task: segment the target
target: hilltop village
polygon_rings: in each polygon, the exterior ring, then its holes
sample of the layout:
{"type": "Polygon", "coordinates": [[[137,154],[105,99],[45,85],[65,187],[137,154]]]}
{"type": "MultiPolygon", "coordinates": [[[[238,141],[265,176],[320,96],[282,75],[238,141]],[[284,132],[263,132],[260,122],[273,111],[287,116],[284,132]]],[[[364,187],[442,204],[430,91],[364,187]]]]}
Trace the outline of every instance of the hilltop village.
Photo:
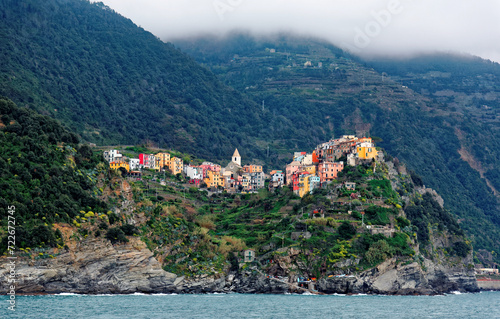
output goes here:
{"type": "Polygon", "coordinates": [[[206,188],[212,190],[224,190],[231,193],[253,192],[265,187],[265,179],[269,180],[268,186],[270,190],[285,186],[289,186],[295,194],[301,197],[330,183],[337,178],[337,174],[343,170],[345,165],[354,166],[364,162],[371,162],[378,159],[383,154],[378,152],[371,137],[358,137],[351,135],[345,135],[340,138],[331,140],[316,147],[311,153],[303,152],[294,152],[293,161],[286,166],[285,170],[273,170],[265,174],[261,165],[253,164],[242,165],[242,159],[237,148],[226,167],[210,162],[204,162],[200,165],[184,164],[182,159],[165,152],[160,152],[156,154],[147,154],[141,153],[138,158],[126,158],[117,150],[110,150],[103,153],[104,159],[108,162],[111,169],[122,169],[130,176],[141,177],[143,168],[160,172],[168,170],[173,175],[182,174],[188,178],[191,183],[201,188],[206,188]]]}

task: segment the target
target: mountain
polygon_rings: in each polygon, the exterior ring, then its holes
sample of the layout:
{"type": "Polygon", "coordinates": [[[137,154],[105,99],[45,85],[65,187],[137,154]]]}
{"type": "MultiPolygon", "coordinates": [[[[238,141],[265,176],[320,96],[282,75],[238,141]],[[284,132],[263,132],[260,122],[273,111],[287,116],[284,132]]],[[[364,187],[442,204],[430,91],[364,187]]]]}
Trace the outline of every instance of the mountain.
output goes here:
{"type": "MultiPolygon", "coordinates": [[[[365,62],[319,40],[283,36],[263,40],[241,35],[220,40],[207,38],[193,41],[179,41],[175,44],[191,55],[194,59],[142,29],[102,4],[81,0],[0,0],[0,60],[0,93],[20,105],[57,119],[87,142],[101,144],[146,144],[150,142],[212,160],[227,158],[237,146],[244,158],[258,161],[270,168],[280,168],[291,159],[291,151],[311,149],[318,144],[340,134],[374,135],[379,137],[379,144],[423,177],[423,183],[439,191],[445,199],[446,207],[463,221],[462,225],[473,238],[475,247],[500,252],[500,217],[498,202],[493,189],[498,182],[498,134],[493,122],[480,123],[460,112],[462,106],[447,106],[375,70],[365,62]]],[[[495,110],[494,100],[488,94],[486,107],[495,110]]],[[[489,75],[481,81],[491,86],[496,84],[489,75]]]]}
{"type": "Polygon", "coordinates": [[[271,141],[271,152],[304,145],[313,146],[319,140],[343,134],[372,135],[380,138],[378,144],[422,176],[422,183],[437,190],[444,197],[446,207],[454,213],[472,238],[476,249],[500,252],[500,213],[497,187],[500,162],[498,120],[498,64],[476,58],[429,57],[441,63],[430,64],[422,57],[420,64],[401,61],[362,61],[321,40],[281,35],[259,39],[239,32],[226,38],[198,38],[177,40],[175,44],[213,72],[223,81],[263,104],[272,129],[288,129],[293,138],[271,141]],[[442,99],[457,95],[457,102],[453,105],[442,99]],[[425,88],[430,92],[440,91],[437,95],[426,94],[425,88]],[[480,84],[480,90],[475,89],[475,84],[480,84]],[[420,75],[418,82],[414,79],[420,75]]]}
{"type": "MultiPolygon", "coordinates": [[[[0,219],[1,228],[0,274],[8,277],[14,254],[16,270],[16,293],[79,293],[88,294],[145,292],[150,293],[200,293],[204,292],[277,293],[311,291],[296,284],[306,278],[317,278],[317,291],[329,293],[433,294],[454,291],[477,291],[471,247],[459,225],[442,206],[436,192],[415,184],[403,165],[382,159],[345,167],[332,183],[300,198],[287,186],[272,191],[262,188],[253,193],[237,194],[225,192],[212,194],[186,183],[183,176],[143,169],[141,178],[132,178],[112,169],[103,160],[102,151],[78,143],[77,137],[54,120],[18,106],[8,99],[0,98],[0,200],[5,218],[0,219]],[[347,182],[354,184],[355,190],[345,188],[347,182]],[[254,255],[249,261],[248,252],[254,255]]],[[[1,288],[11,284],[3,280],[1,288]]]]}
{"type": "Polygon", "coordinates": [[[46,1],[26,0],[1,0],[0,5],[0,42],[2,49],[0,53],[0,94],[8,97],[21,106],[27,107],[60,120],[86,141],[103,145],[152,143],[198,154],[206,158],[222,158],[237,147],[248,150],[248,157],[262,157],[264,152],[255,147],[258,136],[266,136],[261,131],[264,122],[258,111],[258,105],[235,90],[225,86],[210,72],[169,44],[164,43],[154,36],[102,4],[81,0],[50,0],[46,1]]]}
{"type": "Polygon", "coordinates": [[[443,116],[456,118],[462,124],[456,128],[456,134],[461,143],[460,156],[466,161],[477,171],[496,195],[500,195],[500,171],[498,163],[500,159],[500,129],[500,64],[476,57],[464,55],[450,54],[428,54],[405,60],[371,60],[366,63],[379,72],[388,74],[394,80],[421,94],[435,103],[439,108],[439,113],[443,116]]]}

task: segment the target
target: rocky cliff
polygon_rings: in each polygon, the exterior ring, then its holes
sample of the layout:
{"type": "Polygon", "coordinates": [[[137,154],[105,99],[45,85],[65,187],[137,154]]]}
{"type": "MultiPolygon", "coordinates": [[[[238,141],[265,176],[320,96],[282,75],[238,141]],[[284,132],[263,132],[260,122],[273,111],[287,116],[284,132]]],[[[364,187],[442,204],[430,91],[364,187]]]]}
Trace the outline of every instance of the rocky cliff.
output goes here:
{"type": "MultiPolygon", "coordinates": [[[[128,244],[110,245],[108,241],[100,239],[87,240],[62,251],[53,258],[41,258],[45,255],[38,256],[34,258],[20,257],[16,260],[16,293],[58,293],[62,292],[83,293],[123,293],[146,292],[165,292],[174,291],[176,276],[164,271],[159,263],[152,255],[143,242],[136,238],[132,238],[128,244]]],[[[8,271],[8,260],[4,256],[0,260],[1,265],[0,276],[6,276],[8,271]]],[[[1,285],[4,292],[6,283],[2,281],[1,285]]]]}
{"type": "MultiPolygon", "coordinates": [[[[218,276],[211,276],[205,275],[195,278],[179,277],[162,269],[160,264],[139,238],[131,238],[130,243],[111,245],[106,240],[98,239],[85,240],[62,251],[54,253],[55,257],[42,258],[45,254],[39,255],[34,258],[20,256],[15,260],[16,290],[17,294],[58,293],[109,294],[126,294],[138,292],[145,293],[199,293],[222,292],[255,293],[283,293],[287,291],[288,285],[251,271],[218,276]]],[[[10,272],[10,261],[5,257],[0,257],[0,277],[7,278],[10,272]]],[[[8,291],[9,283],[3,279],[0,283],[0,291],[8,291]]]]}
{"type": "MultiPolygon", "coordinates": [[[[138,292],[147,293],[209,293],[213,292],[268,293],[303,292],[295,284],[296,278],[292,276],[280,280],[268,277],[254,269],[217,276],[206,275],[194,278],[179,277],[162,269],[160,264],[139,238],[131,238],[130,243],[113,245],[103,239],[91,239],[79,242],[56,254],[55,258],[39,258],[18,257],[15,267],[16,277],[16,293],[77,293],[96,294],[119,293],[125,294],[138,292]]],[[[473,292],[478,291],[476,280],[472,271],[462,266],[446,267],[425,259],[422,263],[398,264],[394,258],[354,277],[332,277],[319,280],[316,287],[318,292],[327,293],[419,294],[436,294],[454,291],[473,292]]],[[[9,274],[9,260],[3,256],[0,260],[0,276],[5,279],[9,274]]],[[[7,291],[8,284],[6,280],[0,283],[0,291],[7,291]]]]}
{"type": "Polygon", "coordinates": [[[440,294],[454,291],[469,292],[477,292],[478,289],[473,270],[468,270],[459,266],[451,268],[440,265],[426,259],[422,264],[415,262],[408,264],[397,264],[395,257],[386,261],[378,266],[355,277],[334,277],[322,279],[318,282],[318,290],[327,293],[359,293],[392,294],[404,295],[413,294],[440,294]]]}

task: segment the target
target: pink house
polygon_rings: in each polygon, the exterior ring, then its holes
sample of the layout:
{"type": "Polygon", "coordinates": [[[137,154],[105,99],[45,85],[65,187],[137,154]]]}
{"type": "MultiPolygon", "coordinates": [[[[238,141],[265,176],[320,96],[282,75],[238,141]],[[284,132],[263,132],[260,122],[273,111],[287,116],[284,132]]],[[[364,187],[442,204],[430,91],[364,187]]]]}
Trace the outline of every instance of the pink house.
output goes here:
{"type": "Polygon", "coordinates": [[[210,170],[214,172],[219,172],[221,171],[221,167],[220,165],[209,162],[204,162],[198,167],[202,168],[203,172],[203,177],[206,178],[206,173],[209,169],[210,170]]]}
{"type": "Polygon", "coordinates": [[[321,162],[318,166],[318,175],[322,184],[325,182],[335,180],[333,179],[337,178],[338,172],[342,171],[344,167],[344,163],[342,162],[321,162]]]}
{"type": "Polygon", "coordinates": [[[294,161],[292,162],[286,166],[286,185],[291,185],[292,179],[292,175],[300,170],[301,165],[300,162],[296,161],[294,161]]]}

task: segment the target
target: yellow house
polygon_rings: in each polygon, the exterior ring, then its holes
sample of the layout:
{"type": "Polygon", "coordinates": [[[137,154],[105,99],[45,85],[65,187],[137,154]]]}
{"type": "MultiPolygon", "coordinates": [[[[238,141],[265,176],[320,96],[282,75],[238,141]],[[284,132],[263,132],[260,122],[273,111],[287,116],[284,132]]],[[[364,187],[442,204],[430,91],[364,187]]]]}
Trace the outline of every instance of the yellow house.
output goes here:
{"type": "Polygon", "coordinates": [[[372,159],[376,157],[378,152],[377,151],[373,144],[374,143],[364,142],[359,144],[358,143],[357,148],[358,158],[363,159],[372,159]]]}
{"type": "Polygon", "coordinates": [[[115,161],[110,163],[110,168],[114,170],[118,170],[121,167],[125,168],[128,173],[130,170],[130,164],[124,161],[115,161]]]}
{"type": "Polygon", "coordinates": [[[224,177],[220,175],[220,172],[219,174],[219,181],[218,186],[223,187],[221,188],[225,188],[225,179],[224,177]]]}
{"type": "Polygon", "coordinates": [[[309,177],[312,175],[305,173],[307,174],[301,174],[299,177],[299,196],[302,197],[310,192],[309,177]]]}
{"type": "Polygon", "coordinates": [[[302,167],[303,171],[305,171],[311,174],[311,175],[315,175],[316,173],[316,168],[318,168],[314,165],[307,165],[309,166],[304,166],[302,167]]]}
{"type": "Polygon", "coordinates": [[[183,172],[183,160],[180,158],[176,157],[172,157],[169,162],[169,168],[172,174],[175,175],[183,172]]]}
{"type": "Polygon", "coordinates": [[[215,171],[209,170],[206,171],[206,176],[204,179],[204,181],[207,186],[207,188],[216,188],[219,186],[223,186],[224,184],[224,180],[220,175],[220,173],[215,171]]]}
{"type": "Polygon", "coordinates": [[[169,153],[157,153],[155,156],[156,161],[156,165],[155,165],[158,169],[162,169],[165,167],[169,167],[169,163],[171,159],[171,157],[169,153]]]}

